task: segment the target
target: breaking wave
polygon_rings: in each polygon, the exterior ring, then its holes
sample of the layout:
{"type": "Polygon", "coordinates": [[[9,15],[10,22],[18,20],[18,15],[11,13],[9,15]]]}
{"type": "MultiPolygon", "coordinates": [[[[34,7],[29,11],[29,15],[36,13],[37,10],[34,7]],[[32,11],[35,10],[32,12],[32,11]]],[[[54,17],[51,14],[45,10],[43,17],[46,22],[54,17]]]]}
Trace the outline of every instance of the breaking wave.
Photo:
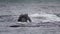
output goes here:
{"type": "Polygon", "coordinates": [[[31,14],[30,17],[37,19],[42,19],[42,21],[51,21],[49,22],[54,21],[60,21],[60,17],[57,16],[53,14],[49,14],[45,13],[44,14],[34,13],[36,14],[31,14]]]}

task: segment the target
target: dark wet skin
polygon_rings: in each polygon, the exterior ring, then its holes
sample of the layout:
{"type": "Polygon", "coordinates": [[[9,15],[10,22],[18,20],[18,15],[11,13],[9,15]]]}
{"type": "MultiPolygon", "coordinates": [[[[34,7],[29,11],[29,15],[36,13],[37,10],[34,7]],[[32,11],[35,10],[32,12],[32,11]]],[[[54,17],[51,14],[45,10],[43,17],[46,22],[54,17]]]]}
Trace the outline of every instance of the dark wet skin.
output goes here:
{"type": "Polygon", "coordinates": [[[27,22],[29,20],[30,23],[31,21],[31,20],[29,16],[27,15],[29,14],[23,14],[25,15],[20,15],[18,19],[18,22],[27,22]]]}

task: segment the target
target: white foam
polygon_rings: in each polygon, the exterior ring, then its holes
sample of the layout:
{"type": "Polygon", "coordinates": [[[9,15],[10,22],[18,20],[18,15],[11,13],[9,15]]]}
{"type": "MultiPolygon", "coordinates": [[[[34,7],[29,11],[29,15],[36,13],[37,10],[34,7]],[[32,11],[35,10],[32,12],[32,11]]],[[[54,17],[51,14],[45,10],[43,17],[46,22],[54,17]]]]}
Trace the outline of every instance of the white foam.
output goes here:
{"type": "MultiPolygon", "coordinates": [[[[35,14],[31,14],[30,17],[32,17],[36,19],[39,17],[39,18],[42,17],[47,19],[44,19],[44,21],[60,21],[60,17],[55,16],[57,15],[52,14],[48,14],[44,13],[45,14],[41,13],[43,14],[36,13],[35,14]]],[[[42,19],[42,21],[43,21],[43,20],[42,19]]]]}

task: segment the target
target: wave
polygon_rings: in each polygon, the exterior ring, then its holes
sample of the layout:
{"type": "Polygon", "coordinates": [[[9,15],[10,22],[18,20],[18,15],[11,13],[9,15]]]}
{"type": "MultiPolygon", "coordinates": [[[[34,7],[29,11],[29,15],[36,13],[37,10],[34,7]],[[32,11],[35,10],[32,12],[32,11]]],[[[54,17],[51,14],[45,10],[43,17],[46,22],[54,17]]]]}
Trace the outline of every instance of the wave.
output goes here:
{"type": "Polygon", "coordinates": [[[43,21],[60,21],[60,17],[57,16],[53,14],[50,14],[44,13],[45,14],[41,13],[43,14],[36,13],[35,14],[31,14],[30,17],[37,19],[44,19],[41,21],[45,20],[43,21]]]}

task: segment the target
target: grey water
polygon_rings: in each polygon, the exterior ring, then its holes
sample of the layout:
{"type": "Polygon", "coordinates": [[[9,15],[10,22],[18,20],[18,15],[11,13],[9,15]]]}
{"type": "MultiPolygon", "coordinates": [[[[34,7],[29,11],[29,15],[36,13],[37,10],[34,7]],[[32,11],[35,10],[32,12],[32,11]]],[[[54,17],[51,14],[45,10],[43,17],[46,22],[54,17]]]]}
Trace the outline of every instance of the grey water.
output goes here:
{"type": "Polygon", "coordinates": [[[0,34],[60,34],[60,0],[0,0],[0,34]],[[19,23],[17,21],[20,14],[22,14],[23,13],[28,13],[33,22],[28,24],[28,25],[32,24],[33,25],[40,25],[40,27],[8,27],[12,25],[16,25],[16,23],[19,23]],[[34,17],[34,15],[37,16],[39,17],[34,17]],[[33,17],[30,16],[33,15],[33,17]]]}

